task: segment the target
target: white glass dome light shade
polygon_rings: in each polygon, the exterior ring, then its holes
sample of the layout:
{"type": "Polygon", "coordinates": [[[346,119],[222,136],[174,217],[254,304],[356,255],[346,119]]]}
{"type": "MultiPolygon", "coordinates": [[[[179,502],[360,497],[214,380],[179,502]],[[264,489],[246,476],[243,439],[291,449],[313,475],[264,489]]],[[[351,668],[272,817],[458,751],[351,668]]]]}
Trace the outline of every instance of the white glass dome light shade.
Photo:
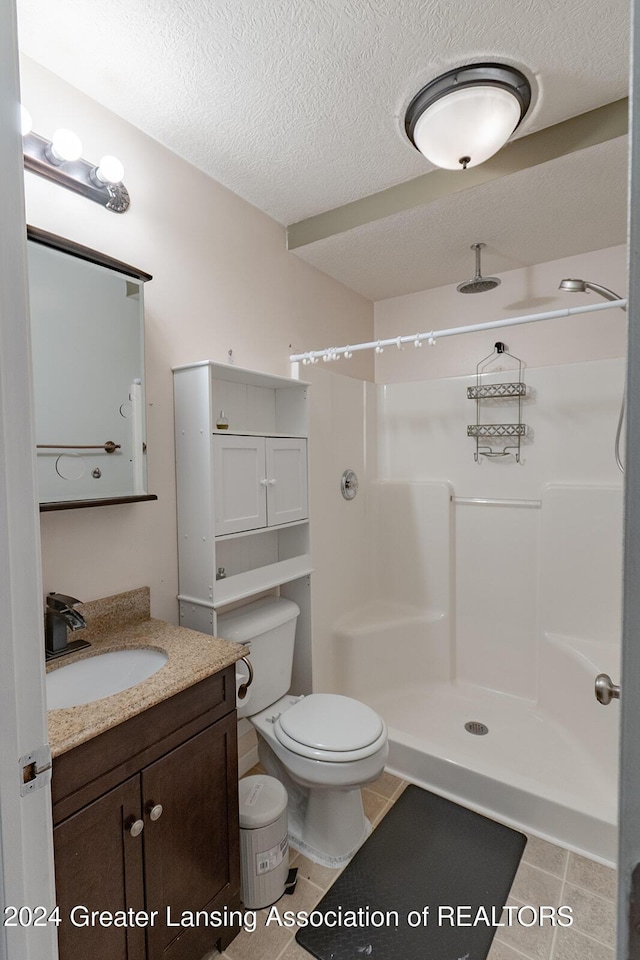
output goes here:
{"type": "Polygon", "coordinates": [[[483,163],[503,146],[526,115],[532,100],[531,84],[523,72],[515,67],[502,63],[482,62],[454,68],[432,80],[417,93],[408,105],[405,116],[405,132],[412,145],[435,165],[447,169],[460,170],[483,163]]]}
{"type": "Polygon", "coordinates": [[[63,128],[61,128],[54,133],[51,145],[51,152],[54,158],[60,162],[69,161],[73,161],[79,159],[82,153],[82,144],[79,138],[73,131],[63,128]]]}
{"type": "Polygon", "coordinates": [[[413,140],[419,151],[432,163],[440,168],[456,170],[481,164],[492,156],[506,143],[520,121],[522,115],[520,104],[514,95],[506,89],[495,84],[479,84],[456,89],[437,100],[427,108],[417,120],[413,132],[413,140]]]}
{"type": "Polygon", "coordinates": [[[97,179],[102,183],[116,184],[121,183],[124,177],[124,167],[120,160],[114,156],[110,155],[105,155],[100,161],[95,173],[97,179]]]}

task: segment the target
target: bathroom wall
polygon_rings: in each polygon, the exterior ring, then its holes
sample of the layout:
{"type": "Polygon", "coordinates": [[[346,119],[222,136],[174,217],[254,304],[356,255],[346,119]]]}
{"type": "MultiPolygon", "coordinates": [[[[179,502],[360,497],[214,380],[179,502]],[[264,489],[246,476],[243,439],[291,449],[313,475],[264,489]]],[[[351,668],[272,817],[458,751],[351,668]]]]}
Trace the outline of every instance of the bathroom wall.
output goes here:
{"type": "Polygon", "coordinates": [[[369,546],[367,537],[371,508],[366,478],[376,462],[376,418],[374,385],[345,375],[349,367],[345,364],[339,373],[323,366],[303,366],[303,375],[311,381],[310,503],[311,523],[311,546],[314,569],[312,581],[313,637],[313,685],[316,692],[334,692],[341,687],[334,671],[340,668],[338,659],[333,655],[333,625],[347,612],[364,603],[370,592],[369,546]],[[354,470],[359,478],[358,495],[349,502],[342,497],[340,483],[345,469],[354,470]]]}
{"type": "MultiPolygon", "coordinates": [[[[125,164],[125,181],[133,202],[122,217],[32,174],[26,174],[27,222],[131,263],[154,275],[146,287],[146,387],[149,491],[158,495],[158,502],[47,513],[41,520],[44,588],[78,595],[83,601],[149,583],[154,615],[174,622],[177,617],[177,581],[172,366],[201,358],[227,362],[230,349],[237,365],[288,376],[288,353],[336,342],[368,340],[372,336],[373,304],[286,252],[283,227],[139,131],[25,57],[21,64],[23,100],[33,117],[35,131],[49,137],[59,125],[74,128],[84,142],[83,156],[96,160],[109,151],[125,164]]],[[[373,357],[367,354],[353,361],[349,371],[357,378],[373,378],[373,357]]],[[[73,356],[61,375],[73,376],[73,356]]]]}
{"type": "MultiPolygon", "coordinates": [[[[622,245],[502,273],[500,286],[488,293],[459,295],[454,284],[375,303],[375,338],[381,339],[563,309],[603,301],[597,294],[563,293],[557,289],[561,278],[575,277],[599,283],[626,297],[627,291],[627,247],[622,245]]],[[[477,362],[491,351],[496,340],[504,340],[513,354],[522,358],[529,368],[624,356],[626,351],[626,324],[623,312],[615,308],[606,311],[512,327],[503,330],[469,334],[438,340],[435,346],[416,349],[410,344],[401,351],[390,347],[376,357],[376,383],[387,383],[465,375],[474,372],[477,362]]],[[[491,276],[491,249],[489,245],[484,252],[483,273],[491,276]]]]}

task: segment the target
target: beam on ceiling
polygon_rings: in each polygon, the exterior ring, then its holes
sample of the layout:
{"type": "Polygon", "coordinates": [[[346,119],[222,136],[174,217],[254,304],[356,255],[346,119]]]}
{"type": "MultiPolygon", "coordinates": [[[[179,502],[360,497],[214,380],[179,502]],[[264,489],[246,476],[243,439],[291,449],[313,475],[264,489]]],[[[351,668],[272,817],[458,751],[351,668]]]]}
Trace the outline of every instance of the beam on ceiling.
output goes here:
{"type": "Polygon", "coordinates": [[[323,239],[431,202],[447,196],[604,142],[624,136],[628,133],[628,99],[624,98],[513,141],[482,165],[462,171],[435,170],[406,182],[290,225],[287,229],[287,249],[293,250],[323,239]]]}

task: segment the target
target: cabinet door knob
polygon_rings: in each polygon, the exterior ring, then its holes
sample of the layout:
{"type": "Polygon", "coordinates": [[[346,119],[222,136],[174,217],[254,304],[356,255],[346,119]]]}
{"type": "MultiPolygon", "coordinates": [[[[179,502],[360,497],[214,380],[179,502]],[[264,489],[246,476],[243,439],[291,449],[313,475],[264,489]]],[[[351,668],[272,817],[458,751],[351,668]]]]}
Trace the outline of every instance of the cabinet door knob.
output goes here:
{"type": "Polygon", "coordinates": [[[157,821],[161,816],[163,812],[163,806],[160,804],[149,805],[148,811],[150,819],[153,821],[157,821]]]}
{"type": "Polygon", "coordinates": [[[130,825],[129,830],[131,836],[135,837],[139,836],[142,832],[144,828],[144,823],[142,819],[137,819],[130,825]]]}
{"type": "Polygon", "coordinates": [[[271,486],[276,485],[277,480],[274,478],[268,480],[268,485],[271,486]]]}
{"type": "Polygon", "coordinates": [[[259,481],[262,486],[266,487],[269,483],[269,481],[265,478],[259,481]]]}

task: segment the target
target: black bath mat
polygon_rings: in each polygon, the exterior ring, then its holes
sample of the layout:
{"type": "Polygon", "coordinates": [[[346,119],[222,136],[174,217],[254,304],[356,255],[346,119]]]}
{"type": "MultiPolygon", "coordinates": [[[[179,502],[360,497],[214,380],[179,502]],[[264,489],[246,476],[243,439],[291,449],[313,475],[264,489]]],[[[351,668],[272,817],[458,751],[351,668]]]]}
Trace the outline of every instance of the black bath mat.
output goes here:
{"type": "Polygon", "coordinates": [[[443,960],[485,960],[491,943],[526,843],[524,835],[413,785],[408,787],[318,905],[312,920],[323,925],[301,927],[296,936],[297,942],[319,960],[443,960]]]}

